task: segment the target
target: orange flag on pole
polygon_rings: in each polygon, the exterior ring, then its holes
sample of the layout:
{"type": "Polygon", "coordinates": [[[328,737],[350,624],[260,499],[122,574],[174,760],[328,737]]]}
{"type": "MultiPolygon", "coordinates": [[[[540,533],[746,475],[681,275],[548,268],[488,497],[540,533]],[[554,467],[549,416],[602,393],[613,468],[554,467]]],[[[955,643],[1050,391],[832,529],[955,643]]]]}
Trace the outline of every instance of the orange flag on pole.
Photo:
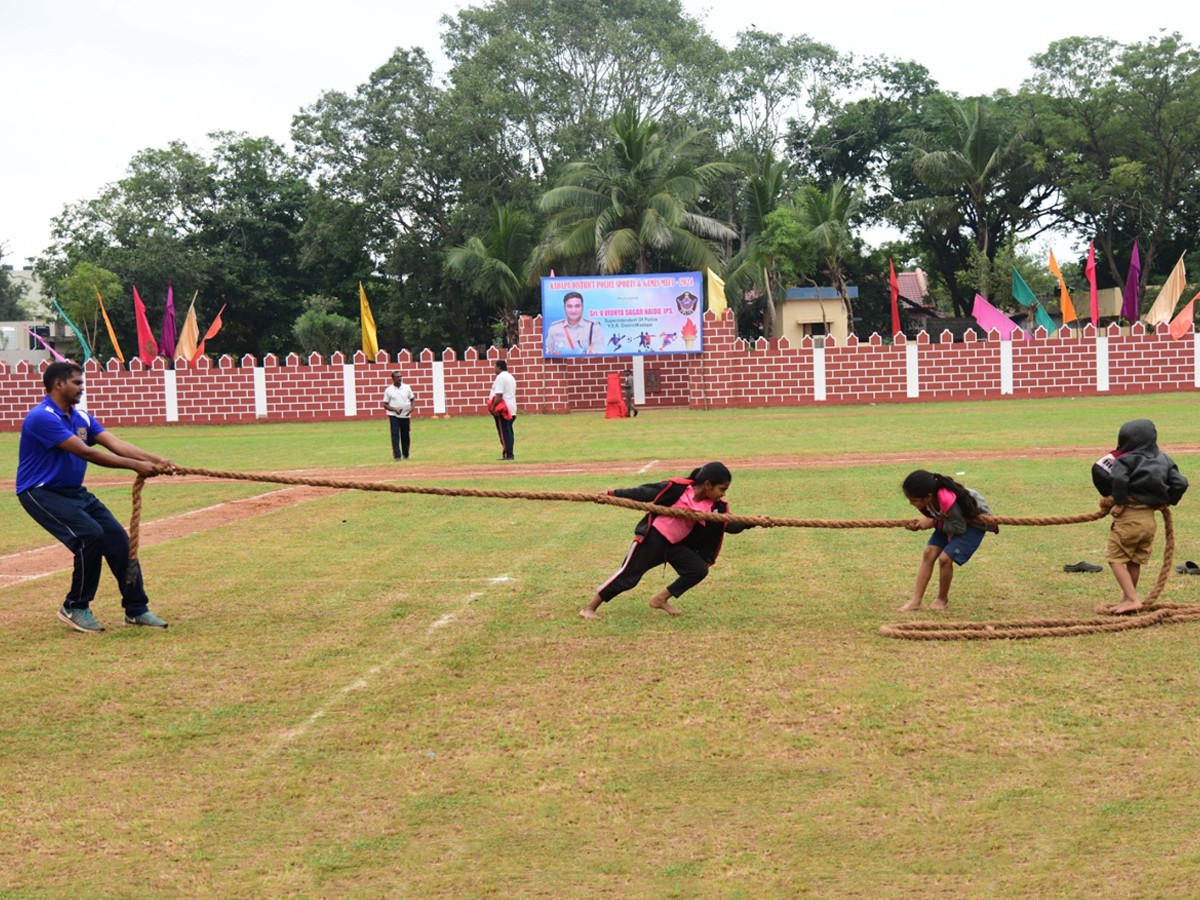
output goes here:
{"type": "Polygon", "coordinates": [[[138,358],[147,366],[152,365],[154,359],[158,354],[158,346],[147,319],[145,307],[135,285],[133,291],[138,342],[138,358]]]}
{"type": "Polygon", "coordinates": [[[1194,304],[1200,297],[1199,292],[1180,312],[1170,324],[1169,331],[1172,338],[1182,338],[1193,331],[1194,323],[1194,304]]]}
{"type": "Polygon", "coordinates": [[[222,327],[222,322],[221,315],[227,305],[223,305],[201,341],[193,358],[194,359],[205,352],[205,343],[216,335],[222,327]]]}
{"type": "Polygon", "coordinates": [[[1064,279],[1051,248],[1049,252],[1049,269],[1056,278],[1060,288],[1060,308],[1064,324],[1078,319],[1064,279]]]}
{"type": "Polygon", "coordinates": [[[122,365],[126,362],[122,352],[116,337],[115,332],[106,311],[98,285],[94,284],[94,287],[101,312],[106,325],[108,335],[113,346],[115,354],[122,365]]]}

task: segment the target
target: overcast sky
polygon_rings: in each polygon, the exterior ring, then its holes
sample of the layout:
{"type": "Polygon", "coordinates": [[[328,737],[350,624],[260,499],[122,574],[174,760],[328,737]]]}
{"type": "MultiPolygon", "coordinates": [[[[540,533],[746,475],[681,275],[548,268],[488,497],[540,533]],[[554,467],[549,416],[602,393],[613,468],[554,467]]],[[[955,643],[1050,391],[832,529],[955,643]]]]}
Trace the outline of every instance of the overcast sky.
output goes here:
{"type": "MultiPolygon", "coordinates": [[[[197,149],[207,148],[205,134],[217,130],[241,131],[287,141],[292,115],[330,89],[352,91],[398,47],[422,46],[440,64],[440,16],[476,4],[454,0],[333,0],[213,0],[185,5],[159,0],[0,0],[0,83],[4,104],[0,127],[0,245],[6,245],[5,262],[19,267],[48,246],[50,221],[68,203],[96,196],[104,185],[121,178],[133,154],[180,139],[197,149]]],[[[738,30],[751,26],[789,36],[805,33],[844,52],[915,60],[927,67],[943,88],[967,95],[1017,87],[1030,73],[1028,58],[1061,37],[1104,34],[1125,42],[1142,41],[1162,30],[1181,32],[1187,41],[1200,44],[1200,4],[1161,0],[1128,3],[1111,0],[1016,0],[991,7],[940,0],[868,1],[799,5],[773,0],[684,0],[685,7],[703,20],[709,32],[728,46],[738,30]]]]}

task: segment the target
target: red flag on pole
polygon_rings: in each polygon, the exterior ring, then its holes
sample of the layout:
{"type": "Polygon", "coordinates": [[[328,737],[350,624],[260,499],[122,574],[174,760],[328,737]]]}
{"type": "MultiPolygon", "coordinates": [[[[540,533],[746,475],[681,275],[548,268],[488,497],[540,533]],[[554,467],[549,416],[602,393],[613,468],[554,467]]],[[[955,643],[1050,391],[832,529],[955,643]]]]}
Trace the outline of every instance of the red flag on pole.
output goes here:
{"type": "Polygon", "coordinates": [[[199,344],[194,359],[205,353],[205,342],[217,334],[222,326],[222,322],[221,315],[227,305],[223,305],[199,344]]]}
{"type": "Polygon", "coordinates": [[[138,356],[146,366],[150,366],[158,353],[158,346],[147,319],[145,306],[135,285],[133,291],[138,344],[138,356]]]}
{"type": "Polygon", "coordinates": [[[1098,299],[1096,283],[1096,268],[1094,246],[1094,241],[1089,246],[1089,253],[1085,271],[1089,285],[1090,293],[1090,312],[1092,324],[1098,328],[1098,299]]]}
{"type": "Polygon", "coordinates": [[[897,278],[892,260],[889,258],[889,281],[891,301],[891,315],[892,333],[893,337],[901,332],[901,324],[898,305],[899,289],[897,278]]]}

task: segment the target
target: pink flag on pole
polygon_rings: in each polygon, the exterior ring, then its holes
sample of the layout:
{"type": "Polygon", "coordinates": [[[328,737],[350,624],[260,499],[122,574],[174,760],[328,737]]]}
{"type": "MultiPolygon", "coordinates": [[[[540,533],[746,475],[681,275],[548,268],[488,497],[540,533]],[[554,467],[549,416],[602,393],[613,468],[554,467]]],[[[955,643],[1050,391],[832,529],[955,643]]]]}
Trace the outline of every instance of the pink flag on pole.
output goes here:
{"type": "Polygon", "coordinates": [[[41,335],[38,334],[30,328],[27,328],[28,333],[44,346],[54,357],[56,361],[63,362],[67,360],[44,340],[41,335]]]}
{"type": "Polygon", "coordinates": [[[1121,312],[1121,316],[1131,323],[1136,321],[1139,317],[1140,283],[1141,269],[1137,241],[1135,240],[1132,251],[1131,260],[1123,295],[1123,302],[1121,312]]]}
{"type": "Polygon", "coordinates": [[[1088,260],[1085,269],[1090,291],[1090,315],[1093,326],[1098,328],[1098,295],[1096,281],[1096,267],[1094,247],[1094,241],[1089,246],[1088,260]]]}
{"type": "MultiPolygon", "coordinates": [[[[1002,340],[1011,340],[1014,331],[1019,330],[1017,325],[1007,316],[987,301],[982,295],[977,294],[974,301],[972,315],[985,333],[995,330],[1000,333],[1002,340]]],[[[1024,332],[1020,331],[1022,339],[1027,337],[1024,332]]]]}
{"type": "Polygon", "coordinates": [[[152,365],[154,359],[158,354],[158,347],[151,330],[146,314],[146,310],[135,285],[133,291],[135,311],[135,318],[138,342],[138,356],[146,366],[152,365]]]}

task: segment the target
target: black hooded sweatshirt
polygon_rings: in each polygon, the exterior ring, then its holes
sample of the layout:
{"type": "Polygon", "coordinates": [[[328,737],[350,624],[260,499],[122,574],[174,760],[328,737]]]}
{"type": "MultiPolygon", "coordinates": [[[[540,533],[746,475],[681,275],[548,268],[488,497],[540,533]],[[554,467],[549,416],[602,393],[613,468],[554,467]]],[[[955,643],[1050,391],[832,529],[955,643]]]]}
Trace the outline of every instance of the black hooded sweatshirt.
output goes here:
{"type": "Polygon", "coordinates": [[[1188,487],[1188,481],[1180,472],[1174,461],[1157,447],[1157,430],[1149,419],[1139,419],[1124,423],[1119,432],[1117,449],[1094,463],[1092,471],[1094,484],[1102,495],[1111,496],[1116,505],[1125,505],[1130,501],[1154,508],[1178,504],[1188,487]]]}

